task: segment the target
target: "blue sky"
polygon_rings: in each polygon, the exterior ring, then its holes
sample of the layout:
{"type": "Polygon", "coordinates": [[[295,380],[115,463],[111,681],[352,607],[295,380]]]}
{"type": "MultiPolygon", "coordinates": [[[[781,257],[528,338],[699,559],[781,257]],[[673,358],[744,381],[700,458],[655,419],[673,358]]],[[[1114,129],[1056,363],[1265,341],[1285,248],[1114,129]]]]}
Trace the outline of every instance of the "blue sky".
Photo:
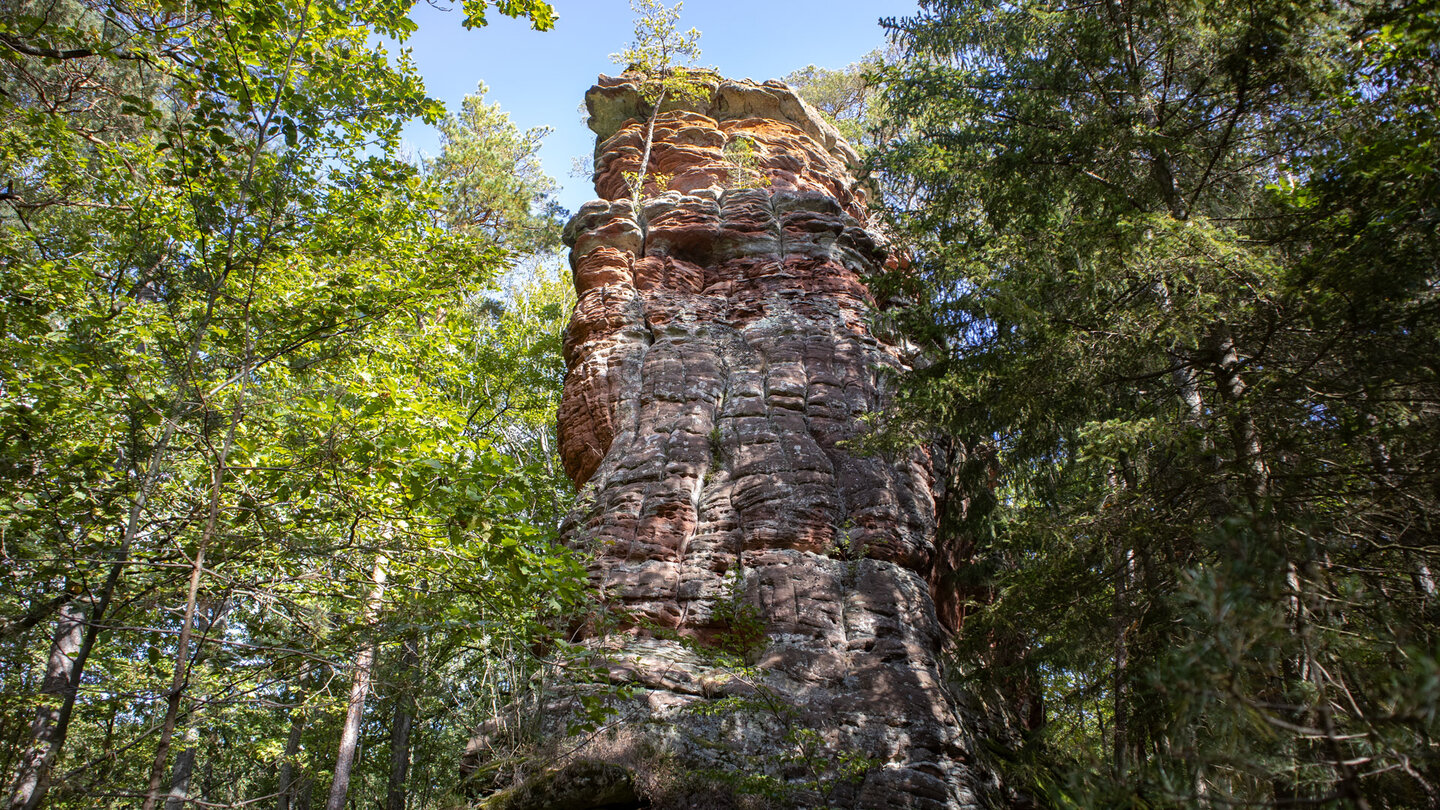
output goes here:
{"type": "MultiPolygon", "coordinates": [[[[547,172],[562,185],[561,203],[572,211],[594,195],[588,181],[569,177],[572,158],[592,153],[594,142],[577,109],[597,74],[617,71],[609,56],[631,43],[634,19],[627,0],[551,0],[560,18],[554,30],[542,33],[529,30],[526,24],[491,12],[489,27],[468,31],[461,28],[457,1],[433,6],[421,1],[412,13],[421,28],[402,45],[410,50],[430,94],[452,109],[483,80],[489,87],[488,100],[499,102],[521,129],[547,125],[554,129],[540,155],[547,172]]],[[[713,67],[728,77],[761,80],[780,77],[810,64],[839,69],[885,43],[878,19],[915,13],[916,0],[685,0],[679,27],[701,30],[702,66],[713,67]]],[[[413,123],[403,134],[409,149],[428,156],[439,148],[433,129],[413,123]]]]}

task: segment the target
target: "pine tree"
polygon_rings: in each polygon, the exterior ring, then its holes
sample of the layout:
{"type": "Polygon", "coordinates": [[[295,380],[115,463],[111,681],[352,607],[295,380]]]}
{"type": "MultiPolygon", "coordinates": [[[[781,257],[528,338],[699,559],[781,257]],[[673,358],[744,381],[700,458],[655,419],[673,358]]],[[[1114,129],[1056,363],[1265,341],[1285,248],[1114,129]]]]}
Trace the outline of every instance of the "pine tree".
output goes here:
{"type": "MultiPolygon", "coordinates": [[[[895,212],[895,228],[909,240],[914,263],[892,282],[918,301],[910,314],[939,360],[907,385],[910,411],[978,457],[994,452],[1001,478],[988,513],[981,498],[949,528],[975,553],[956,584],[970,597],[964,645],[1004,680],[1042,685],[1044,711],[1016,765],[1053,804],[1068,806],[1298,805],[1422,806],[1437,800],[1435,645],[1434,545],[1436,408],[1436,275],[1435,4],[1165,3],[1112,1],[1081,5],[939,1],[895,25],[906,59],[888,78],[897,139],[878,160],[882,170],[919,190],[913,205],[895,212]]],[[[987,490],[980,464],[968,491],[987,490]]]]}

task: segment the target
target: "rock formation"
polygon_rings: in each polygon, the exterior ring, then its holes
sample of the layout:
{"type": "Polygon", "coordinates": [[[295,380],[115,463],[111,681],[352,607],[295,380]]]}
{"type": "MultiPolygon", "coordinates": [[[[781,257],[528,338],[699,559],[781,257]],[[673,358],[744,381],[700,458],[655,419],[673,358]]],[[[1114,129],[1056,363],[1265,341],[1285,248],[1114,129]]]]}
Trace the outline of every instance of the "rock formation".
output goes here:
{"type": "Polygon", "coordinates": [[[865,456],[852,446],[909,362],[903,343],[876,330],[876,302],[863,280],[887,261],[887,250],[867,222],[865,191],[852,176],[856,155],[835,130],[782,83],[714,80],[709,98],[665,109],[656,119],[647,183],[637,205],[630,191],[645,145],[647,109],[631,77],[602,77],[586,98],[599,141],[594,181],[600,199],[584,204],[565,230],[579,299],[564,347],[568,373],[559,418],[561,454],[582,495],[566,530],[569,543],[587,552],[603,607],[583,630],[600,675],[566,693],[572,707],[608,700],[615,713],[592,732],[553,722],[555,767],[487,800],[482,807],[679,807],[818,806],[951,810],[983,806],[990,789],[943,684],[937,660],[943,636],[931,584],[937,559],[934,469],[925,452],[865,456]]]}

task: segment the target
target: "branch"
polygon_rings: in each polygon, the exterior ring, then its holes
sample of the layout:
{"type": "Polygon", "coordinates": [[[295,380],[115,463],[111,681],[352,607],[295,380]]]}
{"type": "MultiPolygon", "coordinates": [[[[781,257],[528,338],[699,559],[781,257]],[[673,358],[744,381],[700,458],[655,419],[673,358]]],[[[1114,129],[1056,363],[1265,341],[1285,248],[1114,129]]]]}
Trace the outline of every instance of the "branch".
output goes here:
{"type": "Polygon", "coordinates": [[[138,54],[121,51],[107,53],[89,48],[78,48],[62,50],[48,47],[35,47],[27,44],[19,38],[12,35],[0,33],[0,44],[5,46],[18,53],[30,56],[63,60],[77,59],[98,56],[105,56],[121,60],[144,61],[145,57],[138,54]]]}
{"type": "Polygon", "coordinates": [[[26,615],[15,619],[6,620],[0,627],[0,637],[13,637],[32,628],[74,598],[74,594],[68,591],[46,602],[35,604],[26,615]]]}

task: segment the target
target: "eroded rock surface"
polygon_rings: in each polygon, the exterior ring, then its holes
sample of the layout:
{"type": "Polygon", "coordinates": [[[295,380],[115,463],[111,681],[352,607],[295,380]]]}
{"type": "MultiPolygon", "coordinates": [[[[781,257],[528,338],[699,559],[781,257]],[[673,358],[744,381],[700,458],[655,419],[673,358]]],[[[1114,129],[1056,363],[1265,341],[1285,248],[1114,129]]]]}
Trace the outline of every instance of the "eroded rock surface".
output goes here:
{"type": "MultiPolygon", "coordinates": [[[[934,470],[923,451],[889,457],[860,455],[846,444],[863,433],[865,415],[881,410],[908,353],[871,328],[876,304],[863,279],[887,261],[886,249],[867,224],[864,194],[851,175],[856,156],[836,132],[782,84],[715,80],[709,100],[662,111],[656,121],[649,180],[637,206],[625,177],[638,171],[648,112],[630,79],[603,77],[587,98],[598,139],[595,200],[582,207],[566,229],[579,299],[564,349],[569,370],[558,420],[565,469],[584,489],[567,528],[569,542],[594,554],[591,572],[605,607],[586,630],[604,676],[591,691],[606,699],[613,684],[627,685],[610,732],[572,736],[556,749],[564,761],[617,764],[633,771],[637,792],[654,807],[783,805],[952,810],[981,806],[990,786],[970,757],[973,747],[944,690],[936,661],[943,634],[927,579],[936,560],[934,470]],[[737,166],[725,145],[746,139],[754,168],[737,166]]],[[[565,698],[581,706],[585,686],[565,698]]]]}

